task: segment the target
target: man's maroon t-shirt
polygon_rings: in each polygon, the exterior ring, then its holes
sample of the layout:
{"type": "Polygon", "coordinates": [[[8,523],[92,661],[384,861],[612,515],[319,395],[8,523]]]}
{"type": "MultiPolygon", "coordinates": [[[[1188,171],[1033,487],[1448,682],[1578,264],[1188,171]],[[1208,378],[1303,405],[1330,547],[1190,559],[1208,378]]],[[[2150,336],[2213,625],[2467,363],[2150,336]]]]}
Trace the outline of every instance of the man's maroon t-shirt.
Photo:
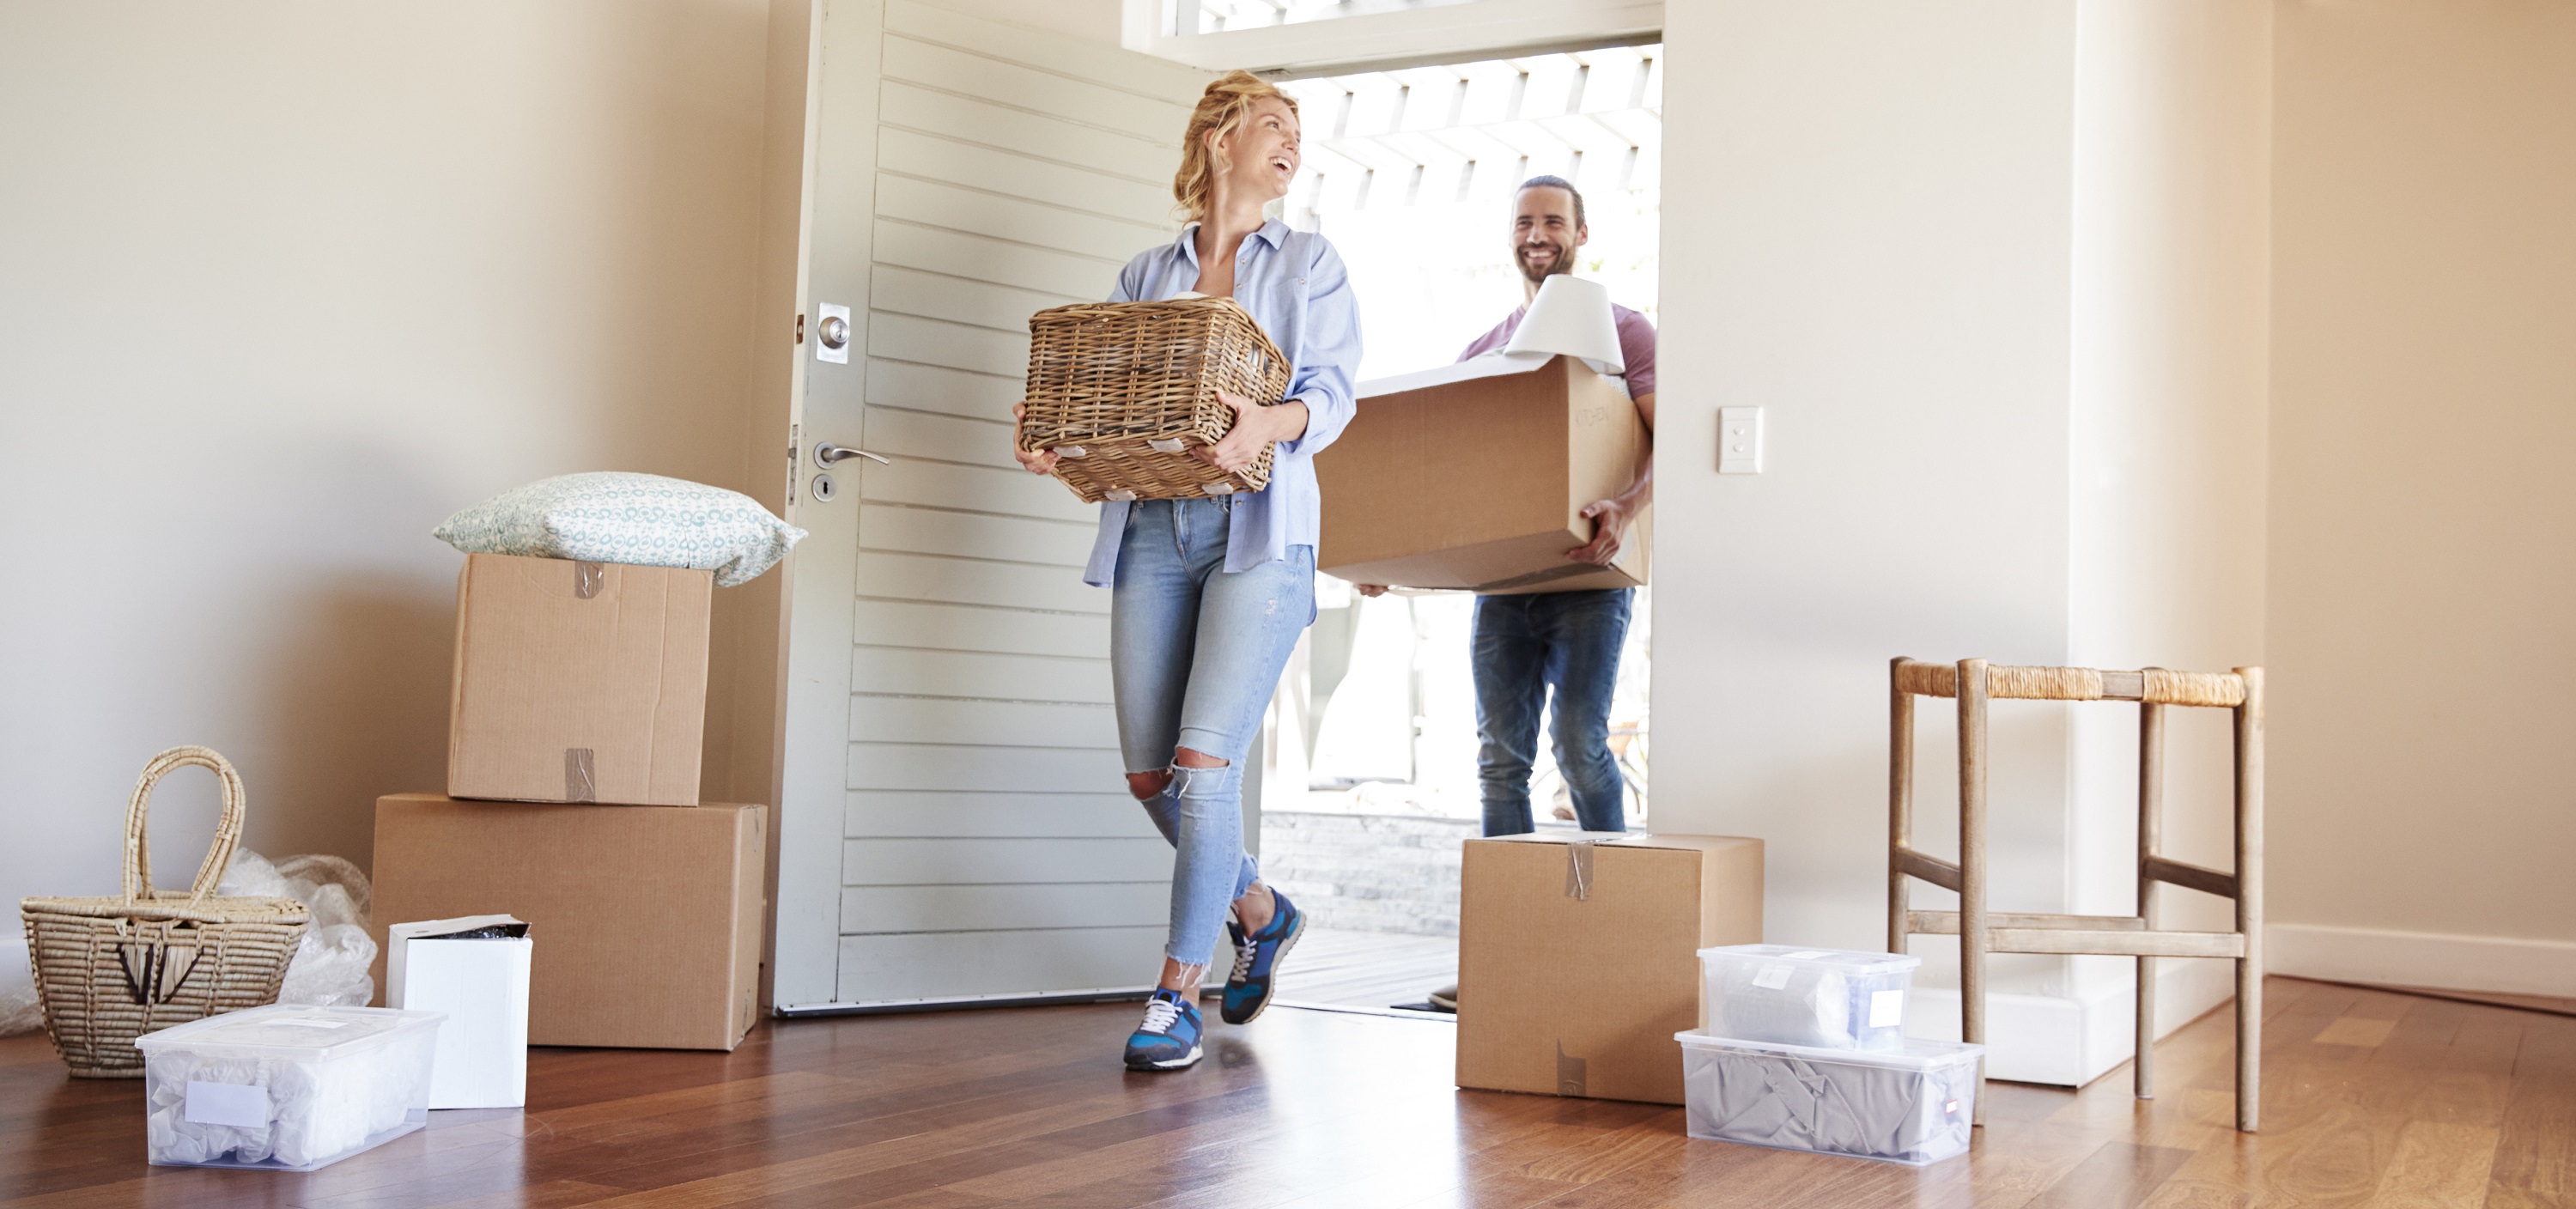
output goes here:
{"type": "MultiPolygon", "coordinates": [[[[1612,310],[1626,371],[1624,377],[1631,398],[1654,393],[1656,332],[1651,322],[1640,313],[1613,303],[1612,310]]],[[[1458,359],[1464,361],[1501,348],[1510,340],[1527,311],[1525,307],[1514,311],[1506,320],[1468,346],[1458,359]]]]}

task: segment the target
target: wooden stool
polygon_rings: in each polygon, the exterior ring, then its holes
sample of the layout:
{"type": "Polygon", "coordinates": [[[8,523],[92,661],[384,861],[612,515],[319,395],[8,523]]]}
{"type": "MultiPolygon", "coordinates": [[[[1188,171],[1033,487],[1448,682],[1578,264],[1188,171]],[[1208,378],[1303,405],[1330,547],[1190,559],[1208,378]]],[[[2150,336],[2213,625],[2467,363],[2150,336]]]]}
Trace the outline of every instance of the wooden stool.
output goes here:
{"type": "MultiPolygon", "coordinates": [[[[1910,934],[1960,935],[1963,1040],[1983,1043],[1985,960],[1988,952],[2133,956],[2137,959],[2136,1096],[2151,1099],[2156,957],[2232,957],[2237,965],[2237,1119],[2240,1132],[2258,1128],[2261,1009],[2262,817],[2263,755],[2262,668],[2238,668],[2226,674],[1992,666],[1980,659],[1961,660],[1955,668],[1899,657],[1892,666],[1890,774],[1889,950],[1903,953],[1910,934]],[[1990,698],[2071,701],[2120,700],[2140,702],[2138,915],[2125,917],[1987,912],[1987,704],[1990,698]],[[2164,707],[2226,707],[2234,712],[2235,873],[2230,874],[2169,859],[2159,854],[2164,707]],[[1958,711],[1960,861],[1955,865],[1911,848],[1913,709],[1915,696],[1955,697],[1958,711]],[[2165,931],[2154,925],[2157,883],[2167,883],[2235,900],[2236,929],[2222,932],[2165,931]],[[1908,910],[1908,876],[1956,891],[1962,908],[1954,913],[1908,910]]],[[[1982,1123],[1985,1108],[1982,1067],[1976,1117],[1982,1123]]]]}

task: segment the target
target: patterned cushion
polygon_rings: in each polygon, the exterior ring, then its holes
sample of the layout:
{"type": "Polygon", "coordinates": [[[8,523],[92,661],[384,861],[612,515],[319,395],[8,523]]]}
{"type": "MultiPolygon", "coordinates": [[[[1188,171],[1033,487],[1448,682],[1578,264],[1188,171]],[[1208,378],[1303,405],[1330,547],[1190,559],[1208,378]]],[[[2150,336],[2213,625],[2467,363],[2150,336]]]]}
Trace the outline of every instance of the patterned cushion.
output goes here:
{"type": "Polygon", "coordinates": [[[549,478],[510,491],[455,513],[432,533],[461,551],[715,571],[715,586],[732,587],[753,580],[779,562],[807,532],[783,522],[746,495],[694,482],[642,473],[594,472],[549,478]]]}

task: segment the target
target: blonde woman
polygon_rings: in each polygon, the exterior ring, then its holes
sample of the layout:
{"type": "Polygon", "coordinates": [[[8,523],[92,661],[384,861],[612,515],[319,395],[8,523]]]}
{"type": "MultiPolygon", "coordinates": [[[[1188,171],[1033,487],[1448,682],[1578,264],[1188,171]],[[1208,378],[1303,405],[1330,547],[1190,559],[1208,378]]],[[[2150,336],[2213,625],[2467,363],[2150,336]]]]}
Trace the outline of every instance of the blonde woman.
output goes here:
{"type": "MultiPolygon", "coordinates": [[[[1238,71],[1208,86],[1189,120],[1173,192],[1192,222],[1174,242],[1139,253],[1120,275],[1113,303],[1201,295],[1235,299],[1258,321],[1293,364],[1286,399],[1274,406],[1223,393],[1237,416],[1228,434],[1193,454],[1229,471],[1252,463],[1265,443],[1277,443],[1270,484],[1260,492],[1178,500],[1104,504],[1085,582],[1112,588],[1112,672],[1128,785],[1177,852],[1164,961],[1141,1024],[1125,1043],[1125,1065],[1134,1070],[1179,1070],[1200,1060],[1204,1030],[1196,1000],[1222,922],[1234,949],[1222,1007],[1228,1023],[1247,1023],[1267,1006],[1279,962],[1301,934],[1305,915],[1263,882],[1242,838],[1241,772],[1264,710],[1299,634],[1314,618],[1313,578],[1321,499],[1310,459],[1341,432],[1354,412],[1352,381],[1361,350],[1357,310],[1344,266],[1327,240],[1265,218],[1265,205],[1284,196],[1301,160],[1296,102],[1265,81],[1238,71]]],[[[1017,455],[1036,474],[1053,470],[1056,453],[1017,455]]]]}

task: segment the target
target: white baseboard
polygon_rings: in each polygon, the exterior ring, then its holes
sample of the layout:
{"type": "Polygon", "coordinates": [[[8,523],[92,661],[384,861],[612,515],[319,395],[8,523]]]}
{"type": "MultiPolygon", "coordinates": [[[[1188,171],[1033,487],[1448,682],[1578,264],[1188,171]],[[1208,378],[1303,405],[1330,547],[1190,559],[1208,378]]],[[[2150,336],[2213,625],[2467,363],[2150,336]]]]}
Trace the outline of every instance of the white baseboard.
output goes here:
{"type": "Polygon", "coordinates": [[[2269,973],[2347,982],[2576,998],[2576,943],[2299,924],[2269,924],[2265,930],[2266,966],[2269,973]]]}
{"type": "MultiPolygon", "coordinates": [[[[2121,978],[2084,997],[1997,992],[1988,993],[1987,1072],[1990,1078],[2078,1088],[2130,1059],[2134,1043],[2134,980],[2121,978]]],[[[2234,985],[2233,961],[2172,959],[2158,962],[2157,1036],[2163,1037],[2232,997],[2234,985]]],[[[1958,1040],[1960,994],[1955,988],[1921,987],[1909,993],[1905,1032],[1912,1037],[1958,1040]]]]}

